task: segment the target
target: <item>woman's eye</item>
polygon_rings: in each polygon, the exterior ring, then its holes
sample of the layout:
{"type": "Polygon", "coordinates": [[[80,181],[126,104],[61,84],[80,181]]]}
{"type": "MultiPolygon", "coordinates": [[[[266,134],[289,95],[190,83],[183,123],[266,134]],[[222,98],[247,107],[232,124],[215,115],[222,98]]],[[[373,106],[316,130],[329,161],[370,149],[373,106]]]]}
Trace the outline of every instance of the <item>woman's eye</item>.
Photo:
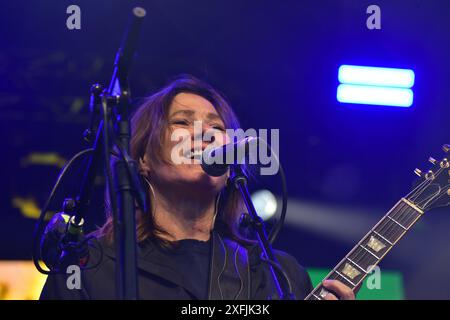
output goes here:
{"type": "Polygon", "coordinates": [[[172,122],[172,124],[179,125],[189,125],[189,122],[186,120],[176,120],[172,122]]]}
{"type": "Polygon", "coordinates": [[[225,131],[225,128],[223,126],[219,125],[213,125],[212,128],[217,130],[224,131],[225,131]]]}

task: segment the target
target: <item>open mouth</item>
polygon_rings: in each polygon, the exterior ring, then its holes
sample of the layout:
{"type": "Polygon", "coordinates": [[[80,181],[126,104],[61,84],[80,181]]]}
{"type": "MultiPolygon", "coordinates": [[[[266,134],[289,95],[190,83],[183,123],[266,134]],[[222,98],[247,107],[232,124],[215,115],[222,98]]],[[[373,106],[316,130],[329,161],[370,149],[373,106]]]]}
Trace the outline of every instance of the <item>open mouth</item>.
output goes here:
{"type": "Polygon", "coordinates": [[[200,149],[192,149],[185,153],[184,152],[184,157],[191,160],[196,160],[199,162],[201,162],[203,154],[203,151],[200,149]]]}

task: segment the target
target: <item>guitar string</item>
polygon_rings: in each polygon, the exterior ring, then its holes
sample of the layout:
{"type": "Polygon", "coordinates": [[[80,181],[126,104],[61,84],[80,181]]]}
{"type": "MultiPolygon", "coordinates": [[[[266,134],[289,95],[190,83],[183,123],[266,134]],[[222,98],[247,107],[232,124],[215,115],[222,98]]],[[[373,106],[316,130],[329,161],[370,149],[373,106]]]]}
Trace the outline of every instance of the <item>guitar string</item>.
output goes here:
{"type": "MultiPolygon", "coordinates": [[[[351,258],[353,262],[364,268],[366,262],[362,263],[366,257],[370,257],[375,258],[367,252],[363,249],[359,247],[359,244],[367,238],[365,236],[358,244],[358,246],[355,246],[352,251],[348,254],[346,256],[341,263],[331,271],[329,275],[326,279],[330,279],[335,280],[343,277],[336,273],[336,269],[338,271],[347,258],[351,258]],[[354,257],[351,255],[355,253],[354,257]]],[[[311,292],[316,293],[322,289],[321,285],[311,292]]],[[[380,225],[386,220],[386,216],[377,224],[380,225]]],[[[355,284],[358,286],[362,279],[355,284]]],[[[344,279],[342,279],[343,282],[348,282],[344,279]]],[[[373,227],[371,231],[375,229],[377,227],[373,227]]],[[[376,259],[376,264],[380,260],[376,259]]],[[[371,232],[370,231],[369,236],[371,232]]]]}
{"type": "MultiPolygon", "coordinates": [[[[368,235],[362,239],[358,245],[369,237],[372,232],[378,227],[380,227],[379,233],[386,237],[390,242],[394,243],[399,240],[406,231],[402,229],[398,230],[401,227],[396,225],[394,221],[388,221],[388,216],[395,220],[399,223],[403,225],[402,222],[403,214],[407,212],[410,206],[403,202],[398,205],[398,208],[392,209],[391,216],[388,212],[376,226],[372,228],[368,235]],[[390,238],[393,234],[395,236],[394,241],[390,238]],[[392,233],[393,229],[397,229],[398,235],[397,235],[395,231],[392,233]],[[395,216],[398,212],[399,216],[395,216]],[[391,235],[387,235],[390,231],[391,235]]],[[[346,259],[351,257],[352,253],[356,251],[356,255],[350,259],[360,266],[365,266],[364,259],[369,256],[376,259],[375,264],[379,263],[381,260],[374,257],[363,249],[359,247],[355,247],[345,258],[343,262],[341,263],[330,272],[330,276],[326,278],[335,280],[343,277],[336,273],[336,272],[346,259]]],[[[418,193],[421,189],[432,182],[425,180],[417,186],[411,193],[418,193]]],[[[318,286],[315,290],[312,291],[310,296],[314,297],[312,294],[321,289],[322,286],[318,286]]],[[[362,275],[364,276],[355,284],[358,285],[365,278],[366,274],[362,275]]],[[[386,244],[389,249],[393,247],[387,243],[386,244]]],[[[408,222],[407,227],[410,227],[408,222]]],[[[414,217],[413,221],[417,219],[414,217]]],[[[437,174],[439,174],[440,169],[437,174]]]]}
{"type": "MultiPolygon", "coordinates": [[[[362,274],[358,281],[351,283],[336,272],[345,262],[345,260],[350,259],[359,266],[367,271],[369,266],[378,264],[382,260],[376,258],[365,250],[358,246],[373,232],[369,232],[368,236],[364,237],[354,249],[348,254],[346,256],[341,263],[331,271],[329,275],[326,279],[339,280],[344,283],[348,283],[353,289],[357,287],[364,279],[368,274],[362,274]],[[367,257],[371,258],[371,260],[366,260],[367,257]],[[370,262],[375,258],[375,262],[370,262]],[[369,265],[365,268],[366,264],[369,265]],[[352,254],[356,254],[353,257],[352,254]]],[[[398,209],[392,210],[392,213],[398,211],[401,215],[407,208],[406,204],[401,203],[398,209]]],[[[318,291],[322,290],[323,286],[319,285],[316,289],[311,292],[311,297],[315,298],[312,293],[316,294],[318,291]]],[[[386,215],[378,224],[378,226],[382,225],[388,219],[386,215]]],[[[389,224],[385,223],[381,228],[382,229],[387,226],[389,229],[389,224]]],[[[375,227],[370,230],[372,231],[377,227],[375,227]]],[[[385,231],[380,231],[380,233],[385,231]]],[[[321,295],[316,295],[319,297],[321,295]]],[[[390,222],[394,223],[393,221],[390,222]]]]}
{"type": "MultiPolygon", "coordinates": [[[[419,218],[421,214],[407,204],[402,202],[398,207],[393,209],[391,213],[386,214],[379,224],[372,228],[371,230],[379,233],[390,241],[393,245],[386,243],[389,251],[419,218]],[[397,223],[404,227],[406,230],[396,224],[397,223]],[[388,217],[389,217],[396,221],[391,221],[388,217]],[[375,230],[379,227],[379,230],[375,230]],[[413,214],[408,214],[408,212],[413,214]]],[[[431,184],[433,180],[425,180],[420,184],[404,198],[409,199],[414,202],[414,198],[417,198],[431,184]]],[[[359,258],[361,263],[364,257],[371,255],[363,250],[363,256],[359,258]]],[[[440,168],[435,174],[436,177],[441,174],[444,168],[440,168]]],[[[363,241],[370,236],[371,231],[368,236],[363,239],[363,241]]],[[[376,238],[380,241],[385,242],[377,237],[376,238]]],[[[380,260],[382,259],[377,259],[377,264],[380,260]]]]}
{"type": "MultiPolygon", "coordinates": [[[[368,235],[361,240],[358,245],[371,235],[372,232],[375,231],[386,237],[393,245],[386,243],[389,251],[395,244],[407,231],[397,225],[394,221],[390,221],[389,216],[407,229],[411,227],[420,216],[421,215],[415,217],[411,215],[406,215],[405,225],[403,223],[404,213],[408,213],[408,208],[418,215],[418,212],[407,204],[402,202],[397,206],[399,207],[391,210],[392,212],[385,215],[379,223],[372,228],[368,235]],[[390,238],[392,235],[396,235],[394,239],[390,238]],[[374,230],[379,227],[381,227],[379,231],[374,230]],[[391,235],[387,235],[390,231],[391,235]],[[395,233],[399,231],[399,235],[395,233]],[[409,222],[408,220],[412,218],[409,222]],[[397,231],[393,230],[397,229],[397,231]]],[[[415,202],[414,199],[418,197],[431,183],[434,180],[425,180],[413,189],[405,198],[415,202]]],[[[351,257],[352,253],[359,249],[355,256],[355,260],[351,259],[360,266],[364,258],[371,255],[361,248],[355,246],[354,249],[347,254],[343,261],[351,257]],[[362,252],[362,256],[357,256],[362,252]]],[[[343,278],[335,272],[343,262],[342,262],[330,272],[330,276],[326,279],[334,279],[343,278]]],[[[311,293],[308,297],[316,299],[313,294],[323,286],[319,285],[311,293]]],[[[444,168],[440,168],[435,175],[439,175],[444,168]]],[[[358,281],[357,285],[365,278],[366,274],[364,274],[362,278],[358,281]]],[[[374,257],[376,259],[376,263],[378,263],[382,260],[374,257]]]]}

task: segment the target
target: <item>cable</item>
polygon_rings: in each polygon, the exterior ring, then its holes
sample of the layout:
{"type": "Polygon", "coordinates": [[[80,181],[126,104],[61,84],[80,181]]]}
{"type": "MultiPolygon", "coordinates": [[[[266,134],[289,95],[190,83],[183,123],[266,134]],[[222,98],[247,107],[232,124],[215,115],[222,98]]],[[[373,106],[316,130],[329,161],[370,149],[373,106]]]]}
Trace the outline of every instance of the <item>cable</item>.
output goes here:
{"type": "Polygon", "coordinates": [[[282,209],[280,214],[280,218],[275,225],[271,230],[268,236],[268,241],[272,244],[273,244],[282,228],[283,227],[287,211],[288,194],[287,190],[287,186],[285,174],[282,165],[278,161],[279,167],[280,175],[282,190],[282,209]]]}
{"type": "Polygon", "coordinates": [[[41,267],[39,263],[39,259],[41,256],[40,244],[41,236],[44,228],[43,223],[46,214],[48,210],[50,204],[53,200],[55,196],[56,192],[60,185],[63,178],[69,169],[73,164],[77,160],[83,156],[89,153],[93,152],[93,148],[89,148],[81,151],[71,158],[65,166],[61,170],[56,182],[47,199],[44,206],[41,211],[34,231],[32,249],[32,256],[33,262],[38,271],[44,274],[55,274],[59,272],[49,271],[45,270],[41,267]]]}
{"type": "Polygon", "coordinates": [[[104,153],[105,163],[106,187],[108,191],[111,207],[111,211],[113,218],[113,226],[115,242],[117,244],[119,244],[118,238],[120,233],[118,228],[122,227],[118,224],[118,207],[116,193],[112,191],[113,185],[113,181],[111,169],[110,153],[109,142],[109,116],[107,103],[107,99],[103,96],[102,103],[103,125],[104,153]]]}
{"type": "MultiPolygon", "coordinates": [[[[287,204],[288,198],[287,185],[285,173],[277,154],[265,140],[261,138],[257,139],[270,149],[272,155],[279,166],[279,170],[281,182],[282,192],[282,207],[279,219],[271,230],[267,238],[271,246],[276,239],[284,224],[285,219],[287,211],[287,204]]],[[[280,265],[273,261],[265,258],[261,254],[261,260],[271,265],[281,275],[288,286],[288,293],[289,297],[284,297],[292,300],[293,296],[292,284],[288,276],[280,265]]]]}
{"type": "Polygon", "coordinates": [[[273,244],[282,228],[283,227],[287,211],[288,193],[287,188],[287,184],[284,170],[279,160],[278,156],[267,142],[261,138],[257,139],[265,144],[264,145],[270,149],[271,153],[277,163],[279,167],[279,175],[281,180],[282,194],[282,207],[280,215],[280,218],[272,228],[268,236],[268,240],[270,244],[273,244]]]}
{"type": "Polygon", "coordinates": [[[261,258],[260,256],[261,261],[265,262],[269,264],[275,269],[277,270],[279,274],[283,277],[283,280],[287,283],[289,291],[289,293],[288,294],[292,296],[293,292],[293,289],[292,284],[289,278],[286,273],[280,265],[269,259],[264,258],[262,253],[261,258]]]}
{"type": "MultiPolygon", "coordinates": [[[[70,159],[60,172],[56,181],[44,206],[41,211],[33,234],[32,253],[32,259],[36,268],[40,273],[48,275],[60,273],[60,270],[46,270],[41,267],[39,260],[42,256],[41,247],[41,238],[45,228],[44,223],[45,216],[51,203],[55,196],[56,192],[60,186],[64,176],[65,176],[72,165],[80,158],[85,155],[93,152],[94,148],[89,148],[79,152],[70,159]]],[[[115,154],[109,150],[109,119],[107,111],[106,101],[102,104],[103,110],[103,131],[105,164],[105,173],[107,180],[107,187],[109,194],[112,210],[113,220],[117,222],[117,201],[115,193],[112,192],[113,184],[109,155],[110,153],[115,154]]],[[[118,145],[119,151],[127,166],[128,171],[131,176],[131,171],[129,163],[130,158],[126,152],[118,145]]],[[[90,245],[92,237],[88,237],[81,243],[90,245]]],[[[103,257],[103,250],[100,245],[101,257],[103,257]]],[[[113,227],[117,230],[117,224],[113,227]]],[[[93,268],[92,266],[87,269],[93,268]]],[[[113,138],[115,140],[114,135],[113,138]]]]}
{"type": "MultiPolygon", "coordinates": [[[[126,168],[132,184],[132,188],[136,199],[140,208],[143,212],[147,212],[147,208],[146,197],[145,192],[142,190],[141,183],[137,178],[137,172],[131,168],[135,168],[132,163],[134,161],[127,152],[116,139],[115,135],[113,135],[113,139],[122,159],[126,165],[126,168]]],[[[119,156],[115,153],[113,154],[117,157],[119,156]]]]}

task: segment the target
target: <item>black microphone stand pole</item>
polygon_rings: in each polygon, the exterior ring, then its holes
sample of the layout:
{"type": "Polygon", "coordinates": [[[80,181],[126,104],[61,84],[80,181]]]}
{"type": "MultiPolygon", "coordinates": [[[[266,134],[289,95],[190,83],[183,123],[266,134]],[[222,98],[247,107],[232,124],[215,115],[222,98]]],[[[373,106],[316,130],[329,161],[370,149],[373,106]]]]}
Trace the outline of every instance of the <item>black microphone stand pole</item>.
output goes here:
{"type": "MultiPolygon", "coordinates": [[[[116,254],[116,288],[119,299],[138,299],[137,264],[137,256],[135,210],[135,201],[132,178],[129,172],[137,172],[137,163],[133,160],[126,161],[124,157],[113,162],[114,189],[117,195],[118,212],[114,226],[116,254]]],[[[108,90],[108,97],[120,97],[115,109],[116,120],[115,127],[117,142],[121,153],[129,153],[131,131],[129,115],[130,107],[130,95],[128,83],[128,75],[136,48],[143,19],[146,13],[144,9],[136,7],[132,11],[131,22],[116,56],[113,75],[108,90]]]]}
{"type": "Polygon", "coordinates": [[[246,207],[250,216],[251,224],[255,230],[265,261],[269,263],[269,266],[274,282],[278,295],[281,300],[291,300],[295,298],[289,287],[287,282],[289,280],[285,277],[280,280],[279,273],[276,272],[274,266],[277,266],[276,271],[282,271],[274,254],[270,243],[268,240],[262,219],[258,215],[252,201],[247,185],[247,178],[242,169],[240,164],[230,166],[231,173],[230,178],[234,186],[240,191],[246,207]]]}
{"type": "MultiPolygon", "coordinates": [[[[136,233],[135,212],[136,178],[137,167],[135,161],[129,158],[130,125],[129,120],[130,96],[128,82],[128,75],[137,43],[142,21],[146,14],[143,8],[135,7],[132,12],[130,24],[115,59],[113,75],[108,89],[100,94],[101,89],[100,85],[94,85],[92,89],[93,101],[96,101],[92,111],[99,112],[95,109],[101,102],[104,120],[98,125],[93,149],[93,154],[89,162],[76,203],[75,213],[70,222],[72,228],[81,228],[84,216],[89,206],[95,178],[101,167],[103,159],[108,166],[112,142],[109,136],[111,123],[110,116],[115,115],[115,127],[118,149],[122,156],[113,162],[113,185],[108,184],[108,188],[113,188],[117,196],[110,192],[113,210],[116,257],[116,298],[131,300],[138,299],[136,233]],[[118,213],[113,209],[118,206],[118,213]]],[[[88,132],[91,137],[94,132],[88,132]]],[[[111,169],[105,168],[106,173],[111,169]]]]}

